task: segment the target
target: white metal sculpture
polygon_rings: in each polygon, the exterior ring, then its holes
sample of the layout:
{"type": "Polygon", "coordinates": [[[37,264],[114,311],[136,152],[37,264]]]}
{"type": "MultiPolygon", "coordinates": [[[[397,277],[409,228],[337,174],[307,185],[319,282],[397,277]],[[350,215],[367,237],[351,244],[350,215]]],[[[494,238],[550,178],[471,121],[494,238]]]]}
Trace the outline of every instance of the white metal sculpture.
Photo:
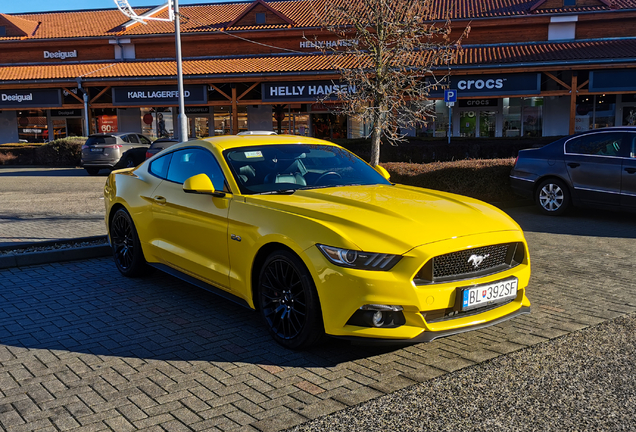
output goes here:
{"type": "Polygon", "coordinates": [[[167,4],[153,9],[145,14],[139,16],[129,4],[128,0],[114,0],[115,4],[122,14],[126,16],[132,20],[145,24],[147,20],[163,21],[167,21],[169,22],[174,21],[175,17],[174,10],[174,0],[168,0],[167,4]],[[167,6],[169,18],[158,18],[151,15],[153,15],[160,10],[165,9],[167,6]]]}

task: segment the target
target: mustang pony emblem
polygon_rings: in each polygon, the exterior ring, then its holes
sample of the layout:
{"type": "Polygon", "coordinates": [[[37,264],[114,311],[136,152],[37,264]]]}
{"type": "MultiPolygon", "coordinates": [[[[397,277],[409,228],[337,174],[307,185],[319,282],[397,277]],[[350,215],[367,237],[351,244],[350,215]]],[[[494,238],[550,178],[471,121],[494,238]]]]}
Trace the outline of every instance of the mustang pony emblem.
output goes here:
{"type": "Polygon", "coordinates": [[[472,263],[473,267],[475,268],[479,267],[484,260],[485,259],[490,256],[490,254],[482,255],[476,255],[474,254],[469,257],[468,262],[468,263],[472,263]]]}

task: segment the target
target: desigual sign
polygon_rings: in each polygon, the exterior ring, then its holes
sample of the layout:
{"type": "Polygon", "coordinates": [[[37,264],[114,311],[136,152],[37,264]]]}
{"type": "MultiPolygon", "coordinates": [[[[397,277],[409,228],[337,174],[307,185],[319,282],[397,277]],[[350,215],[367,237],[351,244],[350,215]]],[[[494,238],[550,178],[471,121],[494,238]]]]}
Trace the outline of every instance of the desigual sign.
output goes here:
{"type": "Polygon", "coordinates": [[[77,58],[77,50],[72,50],[74,51],[65,51],[67,52],[61,51],[54,52],[48,51],[44,51],[44,58],[47,59],[59,59],[63,60],[69,58],[77,58]]]}
{"type": "Polygon", "coordinates": [[[0,92],[0,108],[40,108],[59,107],[62,105],[61,94],[61,90],[47,89],[40,90],[38,89],[31,90],[8,90],[0,92]]]}

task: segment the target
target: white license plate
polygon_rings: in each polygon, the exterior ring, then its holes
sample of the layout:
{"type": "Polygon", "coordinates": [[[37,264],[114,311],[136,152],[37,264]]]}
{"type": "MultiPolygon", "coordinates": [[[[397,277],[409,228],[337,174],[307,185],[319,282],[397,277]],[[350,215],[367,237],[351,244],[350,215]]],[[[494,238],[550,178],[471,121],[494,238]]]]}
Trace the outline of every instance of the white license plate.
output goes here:
{"type": "Polygon", "coordinates": [[[103,149],[101,148],[91,148],[90,151],[93,152],[101,152],[99,153],[103,152],[103,149]]]}
{"type": "Polygon", "coordinates": [[[518,282],[517,277],[508,279],[492,283],[480,285],[468,288],[462,289],[462,311],[465,311],[494,304],[501,303],[516,298],[518,282]]]}

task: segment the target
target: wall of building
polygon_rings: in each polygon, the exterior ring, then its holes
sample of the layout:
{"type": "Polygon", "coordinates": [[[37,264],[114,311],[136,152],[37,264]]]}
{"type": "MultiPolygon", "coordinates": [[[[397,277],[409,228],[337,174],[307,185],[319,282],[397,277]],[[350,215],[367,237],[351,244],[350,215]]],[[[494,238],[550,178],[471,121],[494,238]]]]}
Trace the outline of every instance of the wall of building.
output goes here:
{"type": "Polygon", "coordinates": [[[17,121],[17,111],[9,110],[4,110],[0,112],[0,143],[17,143],[19,138],[18,134],[17,121]]]}
{"type": "Polygon", "coordinates": [[[265,105],[251,106],[247,106],[248,129],[251,130],[270,131],[273,130],[273,122],[272,109],[271,105],[265,105]]]}
{"type": "Polygon", "coordinates": [[[548,97],[544,98],[543,113],[543,136],[553,136],[568,135],[569,133],[570,111],[570,96],[561,96],[559,97],[548,97]]]}
{"type": "Polygon", "coordinates": [[[121,108],[117,110],[118,131],[123,132],[134,132],[141,133],[141,113],[140,108],[121,108]]]}

